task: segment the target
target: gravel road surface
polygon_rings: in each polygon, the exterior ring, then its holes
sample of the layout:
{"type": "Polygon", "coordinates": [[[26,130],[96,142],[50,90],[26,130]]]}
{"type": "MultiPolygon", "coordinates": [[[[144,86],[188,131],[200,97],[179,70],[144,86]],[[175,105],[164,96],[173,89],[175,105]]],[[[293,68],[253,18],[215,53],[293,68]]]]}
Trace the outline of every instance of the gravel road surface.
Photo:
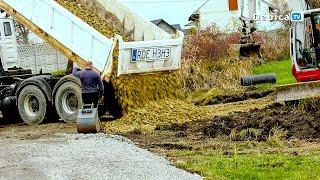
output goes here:
{"type": "Polygon", "coordinates": [[[155,155],[138,147],[132,142],[125,138],[118,136],[111,136],[103,134],[90,135],[76,134],[74,125],[66,125],[62,123],[51,124],[36,126],[17,125],[5,126],[0,126],[0,179],[84,179],[157,179],[202,179],[198,175],[189,173],[171,166],[165,158],[155,155]]]}

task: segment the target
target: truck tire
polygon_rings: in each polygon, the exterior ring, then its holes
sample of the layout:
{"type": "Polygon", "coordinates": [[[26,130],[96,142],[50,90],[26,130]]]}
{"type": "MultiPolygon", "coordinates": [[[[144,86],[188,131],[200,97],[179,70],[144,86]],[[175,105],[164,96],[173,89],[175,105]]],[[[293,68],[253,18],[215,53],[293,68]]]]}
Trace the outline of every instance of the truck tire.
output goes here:
{"type": "Polygon", "coordinates": [[[34,125],[39,124],[45,119],[47,106],[47,100],[45,95],[43,91],[38,87],[34,85],[27,85],[27,86],[23,88],[18,96],[18,110],[21,117],[24,122],[30,125],[34,125]]]}
{"type": "Polygon", "coordinates": [[[76,83],[72,82],[65,82],[57,89],[55,97],[55,107],[58,114],[61,119],[68,123],[72,123],[76,121],[78,112],[78,109],[81,108],[82,104],[81,88],[76,83]]]}

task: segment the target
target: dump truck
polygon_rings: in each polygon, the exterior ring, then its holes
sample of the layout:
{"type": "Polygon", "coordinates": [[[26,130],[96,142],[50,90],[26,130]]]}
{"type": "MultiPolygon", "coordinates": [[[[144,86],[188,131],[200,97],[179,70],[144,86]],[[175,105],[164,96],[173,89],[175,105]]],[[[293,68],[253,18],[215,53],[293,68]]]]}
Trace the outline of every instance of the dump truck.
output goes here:
{"type": "MultiPolygon", "coordinates": [[[[117,76],[123,76],[127,74],[164,72],[176,70],[180,68],[183,39],[183,34],[177,31],[177,36],[173,38],[162,30],[143,19],[138,22],[138,17],[119,4],[112,10],[118,10],[117,16],[121,16],[125,15],[127,21],[146,25],[140,28],[135,26],[135,30],[139,33],[133,38],[139,41],[125,42],[119,34],[113,38],[109,38],[103,35],[53,0],[0,0],[0,7],[3,16],[0,20],[1,46],[0,79],[0,108],[3,118],[7,120],[12,121],[21,117],[24,122],[31,125],[40,124],[48,115],[57,114],[59,118],[67,122],[74,122],[77,117],[77,110],[82,105],[80,80],[71,75],[60,77],[53,76],[50,74],[44,74],[40,72],[35,73],[15,66],[17,59],[17,45],[15,31],[13,21],[17,21],[29,29],[63,54],[71,61],[82,67],[87,59],[93,62],[95,70],[101,73],[102,78],[107,82],[112,73],[114,48],[118,45],[119,50],[118,69],[117,76]],[[13,67],[3,67],[2,62],[5,62],[13,67]]],[[[103,95],[107,98],[114,95],[113,93],[103,95]]],[[[113,3],[110,7],[114,7],[113,3]]]]}

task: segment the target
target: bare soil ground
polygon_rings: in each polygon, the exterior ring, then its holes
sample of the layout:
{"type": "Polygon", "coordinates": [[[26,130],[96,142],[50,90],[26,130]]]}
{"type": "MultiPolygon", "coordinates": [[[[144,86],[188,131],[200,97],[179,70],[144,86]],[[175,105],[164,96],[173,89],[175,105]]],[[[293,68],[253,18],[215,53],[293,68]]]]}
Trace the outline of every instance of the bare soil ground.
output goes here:
{"type": "Polygon", "coordinates": [[[256,138],[258,141],[265,140],[269,137],[273,130],[278,129],[284,131],[285,135],[285,139],[289,139],[296,138],[300,139],[311,140],[320,138],[320,120],[319,122],[320,112],[307,112],[298,110],[295,106],[287,106],[276,104],[264,109],[258,109],[252,110],[248,112],[243,113],[233,113],[227,116],[220,117],[216,117],[208,121],[206,125],[199,126],[197,127],[201,127],[197,130],[203,132],[206,137],[214,138],[220,135],[230,135],[233,129],[238,132],[249,129],[255,129],[258,133],[252,138],[256,138]]]}
{"type": "Polygon", "coordinates": [[[5,125],[0,125],[0,138],[1,136],[0,142],[2,142],[6,139],[9,140],[36,140],[41,138],[52,137],[56,134],[59,133],[69,133],[75,134],[77,133],[75,124],[70,124],[70,125],[60,122],[56,122],[58,123],[53,123],[43,124],[35,126],[31,126],[27,125],[24,123],[5,125]]]}
{"type": "Polygon", "coordinates": [[[250,142],[250,150],[259,151],[259,149],[263,151],[269,149],[278,151],[277,147],[282,145],[287,146],[284,151],[298,151],[301,149],[311,147],[309,143],[318,145],[320,137],[320,112],[307,112],[298,110],[295,106],[288,106],[280,104],[273,104],[263,108],[251,108],[251,110],[242,112],[233,111],[228,114],[221,114],[211,118],[199,120],[182,124],[174,124],[162,126],[158,126],[153,133],[144,133],[142,134],[128,133],[125,136],[137,143],[141,146],[159,154],[166,155],[174,161],[180,161],[181,157],[173,155],[178,150],[186,151],[201,150],[206,149],[210,151],[223,151],[223,154],[228,154],[234,150],[234,144],[245,143],[250,142]],[[259,148],[259,142],[268,142],[270,147],[265,147],[259,148]],[[272,149],[273,145],[277,148],[272,149]]]}
{"type": "Polygon", "coordinates": [[[223,104],[235,102],[239,102],[252,99],[260,99],[268,96],[272,96],[273,93],[274,95],[274,90],[266,90],[262,91],[258,90],[246,90],[248,91],[240,92],[234,92],[218,95],[210,96],[209,94],[209,97],[204,97],[199,99],[195,99],[194,102],[195,105],[202,106],[214,105],[219,104],[223,104]]]}

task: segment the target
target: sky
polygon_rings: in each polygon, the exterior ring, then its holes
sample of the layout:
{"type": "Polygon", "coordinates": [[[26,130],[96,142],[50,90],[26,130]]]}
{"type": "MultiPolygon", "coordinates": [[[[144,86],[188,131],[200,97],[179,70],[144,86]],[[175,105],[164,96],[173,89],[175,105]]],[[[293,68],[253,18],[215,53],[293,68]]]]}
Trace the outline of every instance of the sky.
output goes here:
{"type": "Polygon", "coordinates": [[[188,23],[188,17],[199,7],[207,0],[118,0],[121,2],[131,9],[132,10],[141,16],[145,17],[148,20],[162,19],[166,20],[169,24],[180,24],[182,27],[188,23]]]}

